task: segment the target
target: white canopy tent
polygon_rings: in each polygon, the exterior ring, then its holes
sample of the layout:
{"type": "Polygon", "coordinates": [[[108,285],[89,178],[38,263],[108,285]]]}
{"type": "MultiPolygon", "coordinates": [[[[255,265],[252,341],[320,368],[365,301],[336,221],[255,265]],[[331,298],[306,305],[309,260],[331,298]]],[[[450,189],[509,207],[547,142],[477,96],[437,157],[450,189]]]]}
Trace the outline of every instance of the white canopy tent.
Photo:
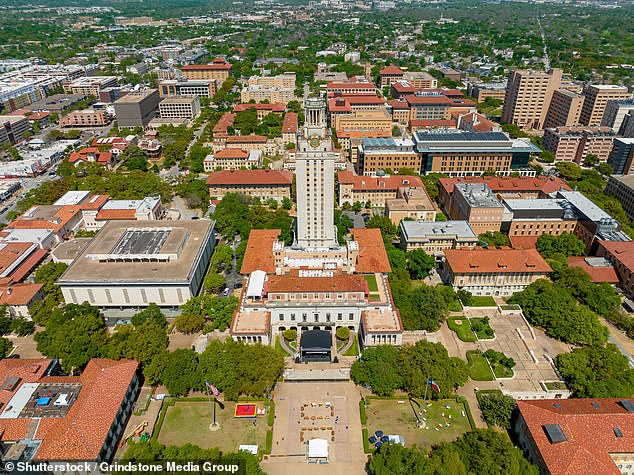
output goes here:
{"type": "Polygon", "coordinates": [[[249,281],[247,289],[247,298],[262,298],[265,280],[266,278],[266,273],[261,270],[255,270],[250,274],[249,281]]]}
{"type": "Polygon", "coordinates": [[[309,461],[328,460],[328,441],[324,439],[313,439],[308,442],[308,457],[309,461]]]}

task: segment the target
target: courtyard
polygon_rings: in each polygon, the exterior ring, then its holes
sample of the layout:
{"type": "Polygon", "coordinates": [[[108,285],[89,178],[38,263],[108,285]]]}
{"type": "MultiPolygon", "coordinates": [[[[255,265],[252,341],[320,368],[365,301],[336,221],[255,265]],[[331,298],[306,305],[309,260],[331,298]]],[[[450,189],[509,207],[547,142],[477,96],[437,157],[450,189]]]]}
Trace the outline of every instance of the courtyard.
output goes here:
{"type": "MultiPolygon", "coordinates": [[[[210,431],[209,427],[212,421],[211,410],[208,400],[200,401],[177,400],[174,405],[168,406],[163,423],[158,434],[158,442],[167,445],[183,445],[189,443],[205,448],[217,447],[224,452],[236,452],[240,445],[258,445],[260,450],[264,450],[266,445],[266,434],[269,429],[266,415],[255,418],[235,418],[234,414],[236,403],[231,401],[223,402],[224,410],[217,403],[216,410],[216,419],[220,426],[217,431],[210,431]]],[[[266,402],[257,402],[258,408],[263,408],[266,402]]]]}
{"type": "Polygon", "coordinates": [[[364,454],[359,409],[360,394],[355,385],[349,381],[335,382],[315,381],[305,382],[283,382],[276,385],[274,396],[276,407],[273,434],[272,453],[262,461],[262,469],[270,475],[306,473],[323,473],[327,470],[329,474],[353,475],[366,473],[363,468],[367,458],[364,454]],[[328,466],[307,464],[307,442],[312,439],[324,439],[328,441],[329,462],[328,466]]]}

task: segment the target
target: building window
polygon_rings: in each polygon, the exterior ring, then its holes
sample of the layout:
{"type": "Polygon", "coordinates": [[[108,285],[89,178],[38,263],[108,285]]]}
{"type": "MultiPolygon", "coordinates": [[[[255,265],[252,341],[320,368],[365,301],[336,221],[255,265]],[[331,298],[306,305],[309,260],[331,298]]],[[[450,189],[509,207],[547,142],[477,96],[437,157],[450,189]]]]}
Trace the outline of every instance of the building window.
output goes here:
{"type": "Polygon", "coordinates": [[[279,321],[282,322],[284,321],[284,315],[280,313],[279,316],[279,321]]]}
{"type": "Polygon", "coordinates": [[[353,313],[349,313],[349,321],[353,321],[354,319],[354,315],[353,313]]]}
{"type": "Polygon", "coordinates": [[[338,313],[337,320],[340,321],[343,319],[342,313],[338,313]]]}

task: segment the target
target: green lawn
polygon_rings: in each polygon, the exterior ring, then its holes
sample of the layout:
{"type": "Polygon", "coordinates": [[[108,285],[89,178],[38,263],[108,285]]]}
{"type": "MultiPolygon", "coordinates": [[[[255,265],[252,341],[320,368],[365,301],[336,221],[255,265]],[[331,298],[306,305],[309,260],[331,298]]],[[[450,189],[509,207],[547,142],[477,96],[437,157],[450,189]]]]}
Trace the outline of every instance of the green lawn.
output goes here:
{"type": "Polygon", "coordinates": [[[557,390],[567,390],[568,388],[565,382],[551,381],[544,383],[547,389],[552,391],[557,390]]]}
{"type": "MultiPolygon", "coordinates": [[[[169,407],[158,437],[159,442],[166,445],[183,445],[190,442],[203,448],[217,447],[224,452],[236,452],[240,444],[257,444],[261,450],[265,449],[266,435],[268,427],[266,417],[260,417],[256,419],[234,418],[235,402],[224,402],[225,409],[216,408],[216,416],[221,428],[213,433],[209,429],[212,420],[210,407],[208,402],[185,401],[179,402],[177,401],[174,406],[169,407]],[[257,420],[257,426],[253,425],[253,420],[257,420]]],[[[257,402],[259,408],[264,406],[266,402],[257,402]]]]}
{"type": "Polygon", "coordinates": [[[513,377],[514,373],[513,370],[506,367],[500,364],[492,364],[492,367],[496,378],[509,378],[513,377]]]}
{"type": "Polygon", "coordinates": [[[477,381],[490,381],[494,380],[493,375],[484,356],[477,350],[471,350],[466,353],[468,362],[467,365],[471,379],[477,381]]]}
{"type": "Polygon", "coordinates": [[[466,317],[462,316],[458,316],[454,317],[448,317],[447,322],[449,329],[457,333],[458,337],[463,341],[468,342],[473,342],[476,340],[475,335],[471,329],[471,325],[469,321],[466,317]]]}
{"type": "Polygon", "coordinates": [[[459,300],[457,299],[456,299],[449,302],[448,305],[449,310],[453,312],[458,312],[463,310],[463,308],[459,300]]]}
{"type": "Polygon", "coordinates": [[[403,435],[406,447],[415,445],[420,448],[428,448],[439,443],[452,441],[471,429],[465,410],[464,403],[457,403],[454,399],[423,403],[422,398],[416,399],[423,409],[415,407],[417,412],[425,410],[422,415],[426,420],[427,428],[417,429],[415,416],[407,397],[403,397],[404,404],[399,404],[398,399],[367,399],[367,405],[366,410],[368,435],[372,435],[377,430],[381,430],[387,435],[395,434],[403,435]],[[431,408],[425,405],[431,403],[431,408]],[[461,414],[465,411],[465,417],[461,414]],[[445,426],[450,423],[450,427],[445,426]]]}
{"type": "Polygon", "coordinates": [[[359,350],[358,337],[355,333],[355,335],[353,335],[353,342],[349,349],[344,353],[344,356],[358,356],[359,354],[359,350]]]}
{"type": "Polygon", "coordinates": [[[372,292],[378,292],[378,286],[376,281],[376,277],[373,275],[364,275],[364,278],[368,284],[369,291],[372,292]]]}
{"type": "Polygon", "coordinates": [[[496,306],[496,303],[494,298],[490,296],[473,296],[472,298],[471,307],[492,307],[496,306]]]}

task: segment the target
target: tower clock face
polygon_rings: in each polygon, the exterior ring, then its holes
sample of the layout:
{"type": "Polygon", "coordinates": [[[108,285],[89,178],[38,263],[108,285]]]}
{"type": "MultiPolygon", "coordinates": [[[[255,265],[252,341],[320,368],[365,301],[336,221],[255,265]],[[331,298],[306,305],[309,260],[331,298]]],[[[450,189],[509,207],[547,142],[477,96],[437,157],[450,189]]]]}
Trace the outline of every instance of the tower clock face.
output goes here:
{"type": "Polygon", "coordinates": [[[321,141],[319,137],[317,136],[311,136],[309,140],[309,143],[312,148],[316,148],[319,147],[321,141]]]}

